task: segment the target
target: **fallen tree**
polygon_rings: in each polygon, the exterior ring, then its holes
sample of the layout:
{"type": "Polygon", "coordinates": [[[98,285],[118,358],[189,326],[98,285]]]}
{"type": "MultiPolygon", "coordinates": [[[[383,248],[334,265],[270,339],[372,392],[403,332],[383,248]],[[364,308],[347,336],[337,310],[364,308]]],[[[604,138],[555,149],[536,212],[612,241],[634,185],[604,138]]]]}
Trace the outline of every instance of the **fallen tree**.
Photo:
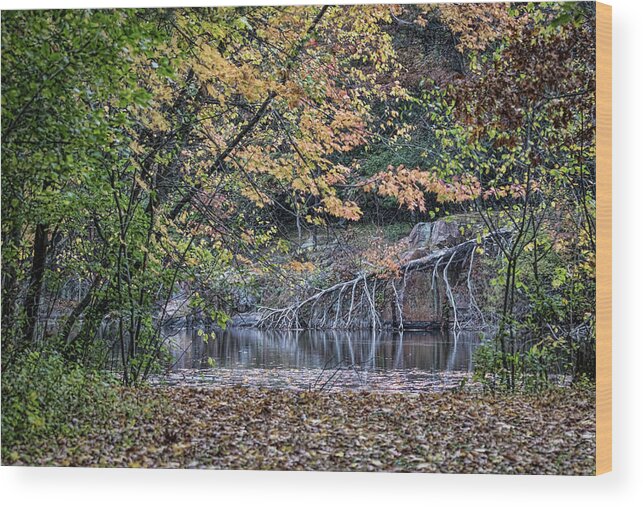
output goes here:
{"type": "Polygon", "coordinates": [[[404,316],[402,311],[407,280],[410,273],[418,271],[431,271],[431,290],[437,287],[438,283],[443,283],[451,314],[448,324],[456,330],[462,327],[462,322],[458,318],[458,307],[455,300],[450,274],[456,267],[461,271],[467,266],[466,283],[470,308],[484,318],[476,303],[471,281],[471,272],[476,251],[480,247],[486,253],[489,247],[510,238],[511,234],[510,230],[503,230],[462,242],[454,246],[437,250],[419,258],[400,263],[399,270],[401,276],[393,278],[381,277],[381,273],[361,271],[352,279],[340,282],[281,308],[259,307],[261,316],[257,327],[276,329],[361,329],[365,328],[378,329],[389,327],[403,330],[405,326],[404,316]],[[388,302],[391,302],[391,319],[384,319],[383,314],[388,302]]]}

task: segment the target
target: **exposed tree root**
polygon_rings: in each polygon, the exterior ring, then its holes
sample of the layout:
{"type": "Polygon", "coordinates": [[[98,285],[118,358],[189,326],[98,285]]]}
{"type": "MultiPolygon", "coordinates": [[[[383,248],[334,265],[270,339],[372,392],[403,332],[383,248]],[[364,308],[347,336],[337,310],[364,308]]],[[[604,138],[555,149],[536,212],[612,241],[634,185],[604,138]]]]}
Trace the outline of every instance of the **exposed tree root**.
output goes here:
{"type": "MultiPolygon", "coordinates": [[[[475,300],[471,277],[473,258],[477,247],[483,247],[495,241],[493,235],[489,234],[479,239],[468,240],[452,247],[435,251],[423,257],[409,261],[400,265],[400,272],[404,274],[398,279],[381,279],[374,273],[360,272],[355,278],[341,282],[319,291],[304,299],[282,308],[259,308],[263,315],[259,323],[259,327],[279,329],[353,329],[366,328],[379,329],[391,325],[400,329],[404,329],[403,304],[408,273],[416,271],[425,271],[432,270],[431,281],[431,292],[436,293],[439,278],[443,284],[450,309],[452,327],[455,332],[464,325],[460,318],[450,275],[455,266],[463,267],[468,263],[467,280],[469,307],[482,314],[475,300]],[[393,322],[386,322],[382,316],[385,302],[392,303],[393,322]]],[[[508,236],[510,231],[501,231],[499,235],[508,236]]]]}

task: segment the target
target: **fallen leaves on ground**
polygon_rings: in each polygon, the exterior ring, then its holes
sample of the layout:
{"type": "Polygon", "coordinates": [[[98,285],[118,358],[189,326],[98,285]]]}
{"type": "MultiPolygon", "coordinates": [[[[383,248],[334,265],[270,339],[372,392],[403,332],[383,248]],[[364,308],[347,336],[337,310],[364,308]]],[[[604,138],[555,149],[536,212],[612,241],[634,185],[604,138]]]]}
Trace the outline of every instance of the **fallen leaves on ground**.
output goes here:
{"type": "Polygon", "coordinates": [[[229,368],[219,367],[207,369],[183,369],[150,378],[152,385],[178,387],[228,387],[240,385],[274,389],[319,390],[329,391],[362,390],[386,392],[422,393],[420,392],[452,390],[465,383],[473,387],[472,374],[465,371],[431,371],[412,368],[401,370],[389,370],[357,368],[350,365],[339,368],[324,369],[320,368],[229,368]]]}
{"type": "Polygon", "coordinates": [[[495,395],[459,392],[410,394],[351,391],[329,393],[240,387],[212,388],[179,387],[123,389],[123,396],[136,399],[143,408],[135,419],[118,416],[104,424],[95,423],[83,436],[13,450],[2,457],[4,464],[27,464],[31,465],[241,469],[532,474],[593,474],[595,469],[595,402],[592,392],[569,389],[558,389],[535,395],[495,395]]]}

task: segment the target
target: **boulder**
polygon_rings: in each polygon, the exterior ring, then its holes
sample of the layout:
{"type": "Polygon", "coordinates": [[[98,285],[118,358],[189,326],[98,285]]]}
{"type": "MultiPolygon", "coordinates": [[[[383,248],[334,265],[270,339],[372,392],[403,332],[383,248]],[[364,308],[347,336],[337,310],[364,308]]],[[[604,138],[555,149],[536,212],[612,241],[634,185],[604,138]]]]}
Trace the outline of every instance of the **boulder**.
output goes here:
{"type": "Polygon", "coordinates": [[[441,220],[435,222],[432,231],[430,249],[439,249],[447,247],[452,247],[466,240],[460,231],[460,227],[457,221],[448,221],[441,220]]]}
{"type": "Polygon", "coordinates": [[[432,233],[434,224],[433,222],[420,222],[415,225],[407,238],[409,249],[427,248],[430,246],[432,233]]]}
{"type": "Polygon", "coordinates": [[[453,220],[438,220],[434,222],[421,222],[416,224],[411,231],[405,241],[407,246],[407,250],[401,257],[402,262],[408,262],[428,255],[433,251],[454,246],[462,242],[466,239],[462,234],[457,221],[453,220]]]}
{"type": "Polygon", "coordinates": [[[421,222],[415,225],[408,236],[407,240],[410,250],[421,249],[435,250],[456,245],[464,240],[457,221],[452,221],[438,220],[434,222],[421,222]]]}

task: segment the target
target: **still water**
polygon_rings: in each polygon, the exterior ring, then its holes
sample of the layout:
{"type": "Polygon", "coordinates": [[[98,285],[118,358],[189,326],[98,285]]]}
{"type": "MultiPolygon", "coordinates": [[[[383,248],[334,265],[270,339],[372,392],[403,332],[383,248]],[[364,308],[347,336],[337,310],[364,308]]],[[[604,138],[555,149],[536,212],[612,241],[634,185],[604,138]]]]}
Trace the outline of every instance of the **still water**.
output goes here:
{"type": "Polygon", "coordinates": [[[480,342],[479,333],[462,332],[455,336],[451,333],[438,331],[422,332],[320,331],[281,331],[240,328],[215,331],[217,337],[205,339],[196,330],[184,329],[169,337],[173,359],[173,370],[227,369],[240,370],[272,370],[276,369],[299,370],[327,370],[340,367],[348,367],[366,371],[388,372],[396,371],[445,372],[453,371],[464,372],[471,371],[473,366],[473,352],[480,342]]]}

